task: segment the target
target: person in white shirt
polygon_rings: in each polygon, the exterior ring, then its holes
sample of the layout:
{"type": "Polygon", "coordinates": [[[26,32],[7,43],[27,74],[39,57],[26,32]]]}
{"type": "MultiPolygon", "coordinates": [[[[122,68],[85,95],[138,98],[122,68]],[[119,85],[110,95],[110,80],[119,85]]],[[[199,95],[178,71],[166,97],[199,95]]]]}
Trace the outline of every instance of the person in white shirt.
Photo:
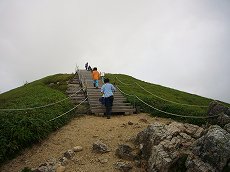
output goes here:
{"type": "Polygon", "coordinates": [[[102,83],[104,83],[105,72],[100,72],[100,76],[101,76],[102,83]]]}

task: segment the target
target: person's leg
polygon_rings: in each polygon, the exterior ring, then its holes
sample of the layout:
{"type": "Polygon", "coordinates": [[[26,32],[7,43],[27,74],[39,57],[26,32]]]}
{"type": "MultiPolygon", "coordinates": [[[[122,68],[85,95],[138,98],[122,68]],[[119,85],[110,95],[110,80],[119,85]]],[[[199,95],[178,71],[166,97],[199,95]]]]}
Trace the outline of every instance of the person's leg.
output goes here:
{"type": "Polygon", "coordinates": [[[93,82],[93,86],[96,87],[96,84],[94,79],[93,82]]]}
{"type": "Polygon", "coordinates": [[[106,113],[107,119],[110,119],[111,115],[112,107],[110,106],[106,106],[106,113]]]}
{"type": "Polygon", "coordinates": [[[108,97],[107,106],[107,110],[106,108],[107,112],[107,118],[109,119],[111,117],[113,102],[114,98],[115,97],[112,96],[108,97]]]}
{"type": "Polygon", "coordinates": [[[95,85],[97,89],[98,87],[99,83],[98,85],[98,80],[95,80],[95,85]]]}

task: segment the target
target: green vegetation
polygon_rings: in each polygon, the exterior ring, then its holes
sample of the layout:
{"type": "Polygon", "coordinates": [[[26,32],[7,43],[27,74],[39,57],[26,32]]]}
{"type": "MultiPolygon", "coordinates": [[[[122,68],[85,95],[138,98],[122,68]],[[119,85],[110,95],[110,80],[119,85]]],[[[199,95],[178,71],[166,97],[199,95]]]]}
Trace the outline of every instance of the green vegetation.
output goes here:
{"type": "MultiPolygon", "coordinates": [[[[62,126],[68,122],[71,117],[72,117],[73,113],[69,113],[53,121],[48,121],[62,114],[72,108],[73,108],[73,104],[68,99],[57,104],[43,108],[30,110],[16,111],[0,111],[0,163],[12,158],[15,155],[21,150],[26,147],[31,145],[31,144],[39,141],[44,138],[52,131],[62,126]]],[[[36,107],[46,105],[63,99],[67,97],[65,93],[67,86],[67,81],[72,78],[73,78],[74,74],[58,74],[50,76],[44,78],[25,85],[5,93],[0,94],[0,109],[18,109],[32,107],[36,107]]]]}
{"type": "MultiPolygon", "coordinates": [[[[197,105],[204,106],[208,106],[212,100],[207,98],[202,97],[197,95],[187,93],[173,89],[162,86],[149,83],[145,82],[123,74],[107,74],[106,77],[110,78],[111,83],[115,83],[122,91],[128,94],[134,94],[136,95],[145,102],[154,107],[163,111],[175,114],[186,116],[194,116],[205,117],[207,114],[207,107],[184,106],[170,102],[171,101],[183,104],[197,105]],[[157,98],[160,97],[169,101],[167,101],[157,98]],[[157,97],[152,95],[149,93],[159,96],[157,97]],[[140,86],[136,85],[137,82],[140,86]],[[141,85],[144,89],[140,88],[141,85]],[[130,83],[132,85],[126,85],[130,83]],[[151,93],[146,92],[148,91],[151,93]]],[[[190,118],[178,117],[163,113],[156,110],[146,105],[140,101],[136,98],[131,96],[126,96],[129,102],[130,102],[136,106],[139,106],[142,112],[150,113],[154,116],[172,118],[180,121],[192,123],[200,125],[206,123],[207,119],[200,119],[190,118]]]]}
{"type": "MultiPolygon", "coordinates": [[[[12,158],[24,148],[32,145],[32,144],[42,140],[51,132],[67,123],[73,116],[73,111],[63,116],[52,121],[50,120],[60,115],[73,108],[73,104],[67,98],[66,100],[54,105],[43,108],[27,110],[9,111],[0,111],[0,163],[12,158]]],[[[123,92],[136,95],[145,102],[154,107],[163,111],[184,116],[194,116],[205,117],[207,112],[207,107],[203,107],[184,106],[160,99],[159,97],[175,102],[183,104],[203,105],[208,106],[212,100],[210,99],[169,88],[145,82],[123,74],[107,74],[106,77],[109,77],[111,82],[118,86],[123,92]],[[123,83],[129,83],[132,85],[127,85],[123,83]],[[120,81],[115,78],[118,77],[120,81]]],[[[49,76],[25,85],[0,95],[0,109],[17,109],[30,108],[42,106],[62,100],[66,98],[67,81],[75,76],[72,74],[57,74],[55,75],[49,76]]],[[[177,117],[160,112],[146,105],[133,96],[126,96],[129,102],[130,102],[137,107],[143,112],[149,113],[153,116],[172,118],[180,121],[192,123],[200,125],[205,123],[207,119],[200,119],[177,117]]]]}

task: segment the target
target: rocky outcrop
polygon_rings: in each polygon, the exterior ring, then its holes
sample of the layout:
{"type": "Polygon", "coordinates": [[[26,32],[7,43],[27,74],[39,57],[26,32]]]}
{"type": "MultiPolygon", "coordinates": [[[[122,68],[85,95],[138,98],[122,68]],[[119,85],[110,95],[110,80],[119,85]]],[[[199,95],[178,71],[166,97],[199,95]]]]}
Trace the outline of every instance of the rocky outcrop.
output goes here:
{"type": "Polygon", "coordinates": [[[210,103],[208,110],[208,116],[210,117],[210,121],[214,124],[216,124],[222,126],[226,125],[226,124],[230,123],[230,108],[227,107],[220,103],[216,101],[214,101],[210,103]]]}
{"type": "MultiPolygon", "coordinates": [[[[220,127],[221,126],[214,125],[209,128],[207,133],[197,140],[194,145],[192,150],[192,154],[188,156],[192,159],[193,159],[201,161],[209,166],[209,169],[214,169],[211,171],[222,171],[227,164],[230,159],[230,134],[225,130],[220,127]]],[[[198,168],[197,164],[189,165],[192,164],[189,159],[188,161],[187,159],[187,165],[189,169],[192,168],[198,168]]]]}
{"type": "Polygon", "coordinates": [[[229,108],[216,101],[214,101],[210,103],[208,110],[208,115],[210,116],[214,116],[219,114],[222,113],[229,115],[230,115],[229,110],[229,108]]]}
{"type": "Polygon", "coordinates": [[[150,125],[143,131],[138,134],[135,142],[139,145],[142,158],[148,161],[148,170],[151,171],[167,172],[168,171],[196,171],[200,172],[213,171],[222,171],[228,164],[230,160],[230,134],[225,130],[218,126],[212,126],[206,130],[198,126],[190,124],[184,124],[176,122],[173,122],[167,125],[159,123],[155,123],[150,125]]]}
{"type": "Polygon", "coordinates": [[[230,123],[229,123],[225,125],[224,128],[229,134],[230,132],[230,123]]]}
{"type": "Polygon", "coordinates": [[[133,160],[135,156],[134,156],[132,152],[133,150],[129,145],[121,144],[121,146],[120,144],[116,150],[115,155],[122,159],[127,160],[133,160]]]}

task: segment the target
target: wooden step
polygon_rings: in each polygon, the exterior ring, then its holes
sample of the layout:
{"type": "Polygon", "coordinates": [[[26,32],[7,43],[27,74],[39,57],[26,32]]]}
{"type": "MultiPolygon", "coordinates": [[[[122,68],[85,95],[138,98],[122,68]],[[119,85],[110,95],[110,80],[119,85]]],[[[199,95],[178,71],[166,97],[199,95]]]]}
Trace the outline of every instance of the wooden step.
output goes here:
{"type": "MultiPolygon", "coordinates": [[[[122,106],[132,106],[131,103],[118,102],[114,101],[113,103],[114,107],[115,105],[122,106]]],[[[90,102],[91,106],[100,106],[101,104],[101,102],[97,101],[91,102],[93,101],[90,102]]]]}
{"type": "MultiPolygon", "coordinates": [[[[99,88],[97,89],[93,86],[92,73],[89,71],[84,70],[80,70],[79,75],[80,73],[80,78],[84,78],[82,80],[86,86],[86,91],[88,99],[89,104],[90,106],[91,112],[96,114],[101,113],[105,113],[105,107],[99,102],[99,98],[102,96],[101,92],[101,88],[103,84],[101,80],[99,80],[99,88]]],[[[127,100],[122,93],[118,90],[114,93],[114,100],[112,110],[113,113],[122,113],[131,114],[136,111],[135,110],[133,107],[127,100]]]]}
{"type": "MultiPolygon", "coordinates": [[[[119,106],[113,105],[113,108],[116,109],[121,109],[119,110],[126,109],[133,109],[133,107],[131,106],[119,106]]],[[[99,106],[91,106],[90,109],[93,110],[99,109],[103,109],[106,107],[102,105],[99,106]]]]}
{"type": "Polygon", "coordinates": [[[66,91],[67,94],[71,94],[72,96],[72,94],[81,95],[85,95],[83,91],[78,92],[80,91],[78,90],[74,91],[66,91]]]}
{"type": "MultiPolygon", "coordinates": [[[[114,95],[114,99],[122,99],[126,100],[127,99],[123,96],[119,95],[114,95]]],[[[103,96],[100,95],[95,96],[97,95],[93,96],[92,96],[86,95],[89,97],[91,98],[89,99],[97,99],[103,96]]]]}
{"type": "MultiPolygon", "coordinates": [[[[91,96],[95,96],[102,95],[102,93],[100,92],[88,92],[87,90],[87,95],[91,96]]],[[[114,95],[115,96],[123,96],[123,94],[119,92],[115,92],[114,95]]]]}
{"type": "Polygon", "coordinates": [[[71,100],[78,101],[82,101],[86,98],[84,97],[80,97],[78,98],[71,98],[71,100]]]}
{"type": "MultiPolygon", "coordinates": [[[[133,114],[135,111],[135,109],[121,109],[123,110],[117,109],[112,109],[112,113],[118,113],[133,114]]],[[[104,109],[100,109],[96,110],[92,110],[91,113],[97,114],[101,113],[105,113],[107,111],[104,109]]]]}

